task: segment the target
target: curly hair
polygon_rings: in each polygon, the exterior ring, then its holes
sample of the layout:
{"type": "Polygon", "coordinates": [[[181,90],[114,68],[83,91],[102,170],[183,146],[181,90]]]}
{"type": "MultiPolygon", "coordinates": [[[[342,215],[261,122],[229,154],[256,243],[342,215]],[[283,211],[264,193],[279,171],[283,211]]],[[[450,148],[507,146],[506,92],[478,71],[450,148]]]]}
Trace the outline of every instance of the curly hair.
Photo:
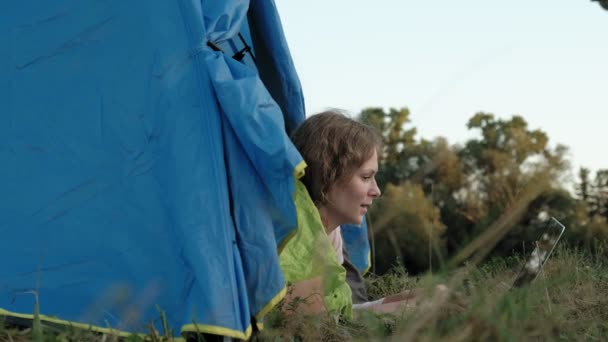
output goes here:
{"type": "Polygon", "coordinates": [[[291,137],[292,141],[304,159],[307,165],[302,181],[306,187],[315,205],[323,205],[328,203],[327,196],[333,185],[350,180],[356,170],[373,155],[374,150],[380,155],[382,140],[380,135],[374,127],[354,120],[336,111],[327,111],[309,117],[294,131],[291,137]]]}

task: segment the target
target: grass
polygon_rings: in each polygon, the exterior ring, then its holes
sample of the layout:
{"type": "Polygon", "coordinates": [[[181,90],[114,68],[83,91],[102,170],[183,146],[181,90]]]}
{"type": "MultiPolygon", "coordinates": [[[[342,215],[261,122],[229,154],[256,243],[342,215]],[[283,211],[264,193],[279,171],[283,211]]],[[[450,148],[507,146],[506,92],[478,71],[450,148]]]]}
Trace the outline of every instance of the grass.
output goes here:
{"type": "Polygon", "coordinates": [[[520,258],[494,259],[468,271],[461,269],[450,274],[442,274],[417,278],[409,277],[402,267],[395,268],[392,273],[381,277],[368,277],[368,287],[371,297],[376,298],[403,290],[418,287],[430,287],[437,283],[444,283],[461,295],[455,295],[446,302],[407,311],[395,316],[366,313],[348,322],[336,322],[328,317],[286,317],[279,311],[273,311],[266,321],[267,328],[256,338],[261,341],[319,341],[373,340],[458,341],[514,341],[577,340],[602,341],[608,339],[608,261],[577,250],[560,248],[545,266],[545,278],[540,277],[534,284],[520,289],[509,290],[520,258]],[[456,298],[469,304],[464,308],[456,307],[452,304],[456,298]]]}
{"type": "MultiPolygon", "coordinates": [[[[520,289],[508,290],[520,261],[517,257],[493,259],[476,267],[458,269],[450,273],[411,277],[403,267],[396,266],[391,273],[381,277],[372,275],[367,277],[368,292],[372,298],[378,298],[407,289],[422,287],[432,288],[434,284],[443,283],[459,294],[459,300],[468,302],[464,308],[453,305],[454,295],[450,300],[393,315],[364,312],[352,320],[337,320],[329,315],[312,317],[299,314],[286,315],[277,308],[266,317],[264,330],[253,337],[254,341],[366,341],[370,340],[421,341],[564,341],[578,340],[601,341],[608,339],[608,261],[599,256],[561,246],[545,266],[545,278],[540,277],[534,284],[520,289]]],[[[0,325],[0,341],[110,341],[117,340],[114,336],[100,335],[85,331],[51,331],[37,327],[27,330],[16,330],[0,325]]],[[[145,340],[154,341],[171,341],[170,334],[160,333],[152,328],[145,340]]],[[[127,341],[140,341],[145,339],[132,335],[127,341]]],[[[163,323],[163,333],[171,330],[163,323]]]]}

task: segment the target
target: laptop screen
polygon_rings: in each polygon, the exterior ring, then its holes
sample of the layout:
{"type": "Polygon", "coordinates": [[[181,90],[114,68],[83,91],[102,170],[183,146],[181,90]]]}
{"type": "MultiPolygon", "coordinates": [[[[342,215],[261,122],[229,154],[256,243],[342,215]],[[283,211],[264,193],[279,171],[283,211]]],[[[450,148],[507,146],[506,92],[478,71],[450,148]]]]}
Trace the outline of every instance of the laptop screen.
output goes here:
{"type": "Polygon", "coordinates": [[[525,263],[518,274],[513,284],[513,287],[521,287],[534,281],[540,273],[546,261],[547,261],[562,235],[565,229],[565,226],[555,218],[551,217],[546,223],[538,239],[533,242],[533,250],[527,258],[525,263]]]}

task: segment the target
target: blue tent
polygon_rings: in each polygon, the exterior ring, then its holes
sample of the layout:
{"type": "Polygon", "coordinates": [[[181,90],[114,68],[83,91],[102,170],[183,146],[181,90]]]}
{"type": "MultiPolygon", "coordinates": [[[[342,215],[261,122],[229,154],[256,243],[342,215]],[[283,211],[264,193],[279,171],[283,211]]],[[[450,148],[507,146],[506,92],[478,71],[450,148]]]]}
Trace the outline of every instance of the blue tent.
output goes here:
{"type": "Polygon", "coordinates": [[[347,250],[351,262],[360,273],[363,274],[367,273],[371,267],[371,252],[368,237],[368,226],[367,219],[365,218],[360,226],[356,225],[346,225],[340,226],[345,247],[347,250]]]}
{"type": "Polygon", "coordinates": [[[305,118],[302,93],[272,0],[236,1],[95,1],[64,0],[0,2],[0,244],[4,261],[0,273],[0,316],[31,318],[38,299],[43,322],[131,332],[146,332],[150,323],[159,328],[162,309],[175,333],[198,331],[240,338],[249,338],[253,326],[284,296],[285,284],[277,262],[277,250],[296,226],[292,196],[295,179],[305,166],[285,133],[305,118]]]}
{"type": "Polygon", "coordinates": [[[0,249],[5,262],[0,270],[0,316],[31,319],[37,301],[46,324],[69,324],[104,331],[147,332],[151,323],[160,329],[161,309],[175,332],[203,332],[247,339],[254,323],[261,327],[262,318],[283,296],[286,288],[275,253],[289,237],[296,224],[292,197],[295,181],[305,166],[286,134],[305,118],[301,88],[283,35],[274,3],[268,0],[180,1],[89,1],[66,0],[46,1],[0,2],[0,237],[0,249]]]}

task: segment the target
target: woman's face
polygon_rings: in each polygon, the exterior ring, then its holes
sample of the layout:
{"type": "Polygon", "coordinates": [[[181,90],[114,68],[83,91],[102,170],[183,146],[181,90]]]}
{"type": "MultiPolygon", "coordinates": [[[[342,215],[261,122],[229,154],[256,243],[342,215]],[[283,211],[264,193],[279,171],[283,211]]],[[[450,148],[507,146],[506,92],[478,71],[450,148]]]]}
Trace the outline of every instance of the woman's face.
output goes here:
{"type": "Polygon", "coordinates": [[[337,225],[346,224],[361,224],[364,216],[371,206],[374,199],[380,196],[380,191],[375,180],[375,176],[378,170],[378,162],[377,153],[375,150],[372,156],[359,167],[349,181],[338,183],[331,188],[328,194],[328,203],[326,206],[326,213],[331,222],[337,225]]]}

